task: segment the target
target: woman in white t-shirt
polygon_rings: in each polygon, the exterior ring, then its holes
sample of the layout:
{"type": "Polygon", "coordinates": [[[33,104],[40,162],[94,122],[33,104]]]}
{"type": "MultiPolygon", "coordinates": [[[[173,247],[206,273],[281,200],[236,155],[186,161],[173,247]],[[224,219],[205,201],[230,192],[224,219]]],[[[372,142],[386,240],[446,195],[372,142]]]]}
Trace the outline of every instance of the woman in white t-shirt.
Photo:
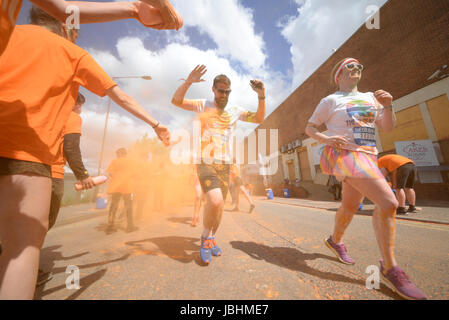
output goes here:
{"type": "Polygon", "coordinates": [[[377,166],[377,153],[375,133],[375,125],[387,132],[393,129],[396,121],[392,107],[392,97],[388,92],[381,90],[365,93],[359,92],[357,87],[364,67],[357,60],[352,58],[347,58],[337,63],[332,72],[332,81],[337,85],[338,91],[321,100],[309,121],[306,128],[306,134],[326,145],[321,156],[320,164],[323,173],[336,176],[342,182],[343,188],[342,203],[336,214],[333,234],[324,242],[342,263],[349,264],[355,264],[354,260],[350,258],[342,241],[344,233],[358,209],[364,197],[368,198],[376,205],[373,214],[373,226],[382,258],[380,262],[382,275],[387,285],[406,299],[426,299],[426,295],[411,282],[403,270],[397,265],[394,255],[395,221],[395,215],[398,204],[392,191],[377,166]],[[318,127],[324,123],[328,130],[328,135],[319,132],[318,127]]]}

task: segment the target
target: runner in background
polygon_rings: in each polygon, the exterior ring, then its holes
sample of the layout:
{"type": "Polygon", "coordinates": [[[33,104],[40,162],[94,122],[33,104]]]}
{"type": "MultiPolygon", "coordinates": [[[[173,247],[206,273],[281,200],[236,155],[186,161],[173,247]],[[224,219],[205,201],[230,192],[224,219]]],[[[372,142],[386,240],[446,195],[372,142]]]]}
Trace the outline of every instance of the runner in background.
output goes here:
{"type": "Polygon", "coordinates": [[[111,195],[111,204],[108,217],[108,225],[105,233],[111,233],[117,231],[117,230],[114,224],[115,220],[115,215],[121,198],[123,198],[127,217],[127,225],[126,232],[132,232],[138,229],[134,224],[133,215],[132,185],[137,175],[136,169],[132,160],[127,157],[127,152],[125,148],[121,148],[116,151],[117,158],[110,163],[106,171],[110,177],[107,189],[107,193],[111,195]]]}
{"type": "Polygon", "coordinates": [[[230,173],[231,171],[230,178],[231,182],[234,186],[235,206],[231,211],[235,212],[239,211],[239,200],[240,192],[242,192],[245,198],[246,198],[250,205],[249,213],[250,213],[254,210],[255,206],[250,196],[248,191],[245,187],[239,173],[239,170],[235,164],[233,164],[232,163],[230,173]]]}
{"type": "Polygon", "coordinates": [[[394,127],[396,121],[392,107],[392,96],[384,90],[364,93],[358,91],[358,84],[361,78],[363,67],[358,60],[349,57],[339,62],[332,71],[332,82],[337,85],[338,91],[321,100],[307,124],[305,133],[314,139],[326,145],[321,156],[321,169],[323,173],[336,176],[339,180],[343,182],[342,203],[336,214],[333,234],[324,242],[342,263],[349,264],[355,264],[354,260],[350,258],[342,241],[343,236],[365,195],[376,205],[373,214],[373,226],[382,258],[380,262],[381,275],[388,286],[406,299],[427,299],[426,295],[412,283],[405,272],[397,264],[394,254],[395,224],[395,216],[398,203],[391,189],[384,178],[377,165],[377,153],[375,133],[375,125],[386,131],[391,131],[394,127]],[[318,131],[318,127],[325,123],[330,135],[324,135],[318,131]]]}

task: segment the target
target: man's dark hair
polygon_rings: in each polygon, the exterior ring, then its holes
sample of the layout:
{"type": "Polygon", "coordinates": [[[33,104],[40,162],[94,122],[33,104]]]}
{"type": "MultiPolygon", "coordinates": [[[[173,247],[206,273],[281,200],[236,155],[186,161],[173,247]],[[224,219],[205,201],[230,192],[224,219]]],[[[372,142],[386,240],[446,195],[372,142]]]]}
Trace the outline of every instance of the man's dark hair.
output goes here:
{"type": "Polygon", "coordinates": [[[29,19],[31,24],[40,26],[46,28],[52,32],[64,37],[63,31],[62,30],[62,26],[61,22],[51,16],[41,9],[33,5],[30,10],[29,15],[29,19]]]}
{"type": "Polygon", "coordinates": [[[84,104],[86,99],[85,99],[84,95],[83,95],[80,93],[79,92],[77,98],[76,102],[77,104],[82,105],[84,104]]]}
{"type": "Polygon", "coordinates": [[[230,80],[226,75],[222,74],[220,74],[214,78],[213,85],[215,88],[217,83],[222,83],[226,84],[230,86],[231,85],[231,81],[230,80]]]}

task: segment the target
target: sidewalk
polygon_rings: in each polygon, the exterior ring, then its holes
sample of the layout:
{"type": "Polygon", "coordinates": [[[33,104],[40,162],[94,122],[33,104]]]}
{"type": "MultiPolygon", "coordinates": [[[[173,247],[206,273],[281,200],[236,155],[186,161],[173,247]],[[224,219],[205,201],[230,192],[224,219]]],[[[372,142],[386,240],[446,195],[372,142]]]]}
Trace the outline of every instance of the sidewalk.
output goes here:
{"type": "MultiPolygon", "coordinates": [[[[425,206],[417,207],[423,209],[416,213],[410,213],[407,215],[397,215],[396,219],[442,224],[449,225],[449,208],[446,203],[439,203],[438,206],[425,206]]],[[[340,205],[340,201],[322,201],[307,199],[284,198],[280,197],[275,197],[270,201],[266,197],[258,196],[252,198],[262,201],[291,205],[301,207],[306,207],[310,208],[323,209],[336,212],[340,205]]],[[[362,209],[356,214],[361,215],[371,215],[374,208],[374,204],[364,204],[362,209]]]]}

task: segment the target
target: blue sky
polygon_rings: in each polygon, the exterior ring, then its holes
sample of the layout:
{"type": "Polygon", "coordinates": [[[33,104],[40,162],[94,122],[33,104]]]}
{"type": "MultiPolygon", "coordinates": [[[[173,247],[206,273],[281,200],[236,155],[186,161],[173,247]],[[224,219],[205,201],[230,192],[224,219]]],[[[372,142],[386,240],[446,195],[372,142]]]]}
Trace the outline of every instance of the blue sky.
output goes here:
{"type": "MultiPolygon", "coordinates": [[[[255,33],[263,33],[267,46],[267,65],[271,68],[286,74],[292,67],[290,49],[288,42],[280,35],[281,28],[277,26],[277,22],[282,20],[289,16],[294,16],[297,12],[298,6],[294,0],[242,0],[241,3],[244,7],[251,8],[254,13],[255,33]]],[[[145,30],[146,36],[144,41],[145,47],[153,51],[157,51],[166,46],[168,42],[167,33],[173,33],[176,31],[159,31],[151,29],[144,29],[136,20],[125,20],[107,23],[83,25],[81,33],[77,43],[80,46],[86,48],[95,48],[99,50],[107,50],[117,54],[115,44],[119,38],[135,34],[139,30],[145,30]]],[[[216,44],[208,35],[200,33],[197,28],[191,27],[186,27],[186,33],[191,40],[190,44],[203,50],[216,48],[216,44]]],[[[18,21],[19,24],[23,24],[28,23],[28,11],[32,4],[25,0],[18,21]]],[[[236,67],[238,67],[238,63],[234,62],[236,67]]],[[[192,0],[192,5],[196,2],[192,0]]],[[[107,1],[98,0],[102,2],[107,1]]]]}
{"type": "MultiPolygon", "coordinates": [[[[186,98],[212,98],[211,83],[214,76],[220,73],[226,74],[231,78],[233,91],[228,102],[253,111],[257,109],[257,97],[249,86],[249,79],[258,78],[265,81],[266,91],[267,115],[272,112],[338,48],[370,17],[366,10],[369,5],[383,6],[386,0],[172,0],[172,4],[184,17],[184,27],[179,31],[159,31],[143,27],[135,20],[125,20],[109,23],[82,25],[77,44],[87,50],[111,76],[150,75],[154,78],[150,81],[128,79],[118,81],[119,86],[135,99],[153,116],[174,131],[187,127],[194,115],[171,105],[171,97],[181,82],[197,64],[205,64],[208,70],[203,83],[193,85],[187,93],[186,98]]],[[[94,96],[82,88],[81,92],[88,98],[83,110],[83,135],[82,144],[83,156],[90,167],[95,167],[99,157],[99,143],[102,137],[107,99],[94,96]]],[[[153,136],[152,129],[142,122],[133,118],[113,103],[105,149],[105,164],[114,157],[114,150],[119,146],[129,146],[146,132],[153,136]]],[[[18,23],[27,23],[30,2],[24,0],[18,23]]],[[[256,125],[240,123],[238,127],[252,131],[256,125]]]]}

